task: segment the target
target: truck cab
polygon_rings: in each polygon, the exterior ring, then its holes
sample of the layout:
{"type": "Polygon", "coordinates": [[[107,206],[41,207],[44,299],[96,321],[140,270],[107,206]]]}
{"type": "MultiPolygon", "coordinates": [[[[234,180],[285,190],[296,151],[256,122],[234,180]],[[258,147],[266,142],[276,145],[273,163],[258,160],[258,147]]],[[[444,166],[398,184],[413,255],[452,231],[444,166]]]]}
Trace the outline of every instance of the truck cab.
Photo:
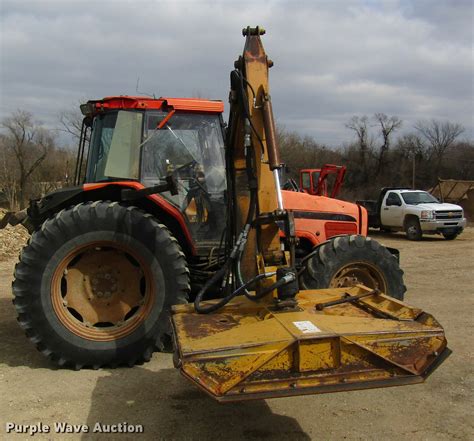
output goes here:
{"type": "Polygon", "coordinates": [[[408,238],[416,240],[421,238],[423,234],[441,234],[447,239],[453,239],[462,232],[466,224],[462,207],[454,204],[442,203],[428,192],[419,190],[401,189],[387,189],[381,200],[380,209],[380,228],[387,230],[404,230],[407,234],[408,238]]]}

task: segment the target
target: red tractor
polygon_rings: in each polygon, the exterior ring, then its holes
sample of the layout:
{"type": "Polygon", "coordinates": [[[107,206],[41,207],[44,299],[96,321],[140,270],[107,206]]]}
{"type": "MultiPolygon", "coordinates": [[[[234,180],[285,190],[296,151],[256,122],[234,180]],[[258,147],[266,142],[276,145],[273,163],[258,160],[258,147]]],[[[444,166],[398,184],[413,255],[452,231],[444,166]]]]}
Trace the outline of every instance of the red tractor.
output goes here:
{"type": "Polygon", "coordinates": [[[326,197],[336,198],[340,191],[346,171],[346,167],[332,164],[326,164],[320,169],[304,169],[300,170],[300,187],[306,192],[312,195],[328,196],[326,197]],[[328,183],[329,177],[333,177],[332,182],[328,183]]]}
{"type": "MultiPolygon", "coordinates": [[[[73,367],[133,364],[149,359],[154,349],[165,347],[169,341],[170,327],[168,318],[171,304],[188,302],[225,261],[230,226],[236,216],[229,201],[234,196],[229,175],[236,167],[225,147],[226,132],[222,117],[223,102],[210,100],[116,96],[88,102],[80,107],[84,117],[78,153],[75,181],[76,186],[59,190],[31,203],[22,221],[32,234],[29,245],[23,250],[15,271],[13,288],[19,323],[41,351],[56,363],[73,367]]],[[[309,288],[347,286],[362,283],[402,300],[405,289],[400,268],[393,253],[367,237],[367,211],[358,205],[323,196],[294,191],[282,191],[284,208],[294,214],[297,240],[297,257],[305,264],[299,274],[301,286],[309,288]]],[[[12,216],[9,222],[20,220],[20,216],[12,216]]]]}

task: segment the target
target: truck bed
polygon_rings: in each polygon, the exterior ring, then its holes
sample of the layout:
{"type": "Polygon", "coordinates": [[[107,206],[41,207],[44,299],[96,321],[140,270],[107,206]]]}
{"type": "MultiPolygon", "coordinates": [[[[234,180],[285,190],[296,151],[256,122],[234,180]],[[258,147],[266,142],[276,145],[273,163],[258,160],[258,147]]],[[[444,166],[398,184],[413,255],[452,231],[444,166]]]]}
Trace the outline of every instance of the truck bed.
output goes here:
{"type": "Polygon", "coordinates": [[[367,209],[368,217],[368,221],[369,227],[376,228],[380,227],[380,223],[379,202],[376,200],[357,200],[356,203],[361,206],[367,209]]]}

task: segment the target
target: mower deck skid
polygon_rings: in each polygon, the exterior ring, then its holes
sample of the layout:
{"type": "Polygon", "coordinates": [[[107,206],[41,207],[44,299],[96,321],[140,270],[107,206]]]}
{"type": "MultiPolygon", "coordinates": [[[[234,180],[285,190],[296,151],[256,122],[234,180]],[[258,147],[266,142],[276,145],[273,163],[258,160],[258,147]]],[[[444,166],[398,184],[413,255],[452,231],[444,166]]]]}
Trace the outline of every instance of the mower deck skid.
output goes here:
{"type": "Polygon", "coordinates": [[[363,286],[303,291],[297,295],[298,310],[276,311],[269,300],[256,303],[242,297],[236,298],[220,310],[211,314],[197,314],[192,305],[178,305],[173,308],[172,318],[175,334],[175,366],[189,379],[219,401],[231,401],[268,398],[419,383],[442,361],[449,351],[443,329],[431,315],[382,294],[378,294],[363,286]],[[324,304],[349,297],[358,296],[360,298],[332,306],[324,304]]]}

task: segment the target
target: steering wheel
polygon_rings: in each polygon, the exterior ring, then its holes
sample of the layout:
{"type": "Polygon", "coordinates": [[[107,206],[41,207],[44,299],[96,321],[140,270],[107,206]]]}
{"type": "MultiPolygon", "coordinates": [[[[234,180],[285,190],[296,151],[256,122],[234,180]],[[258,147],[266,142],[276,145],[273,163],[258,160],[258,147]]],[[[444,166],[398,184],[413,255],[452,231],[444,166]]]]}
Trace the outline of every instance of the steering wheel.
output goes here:
{"type": "Polygon", "coordinates": [[[178,172],[187,168],[193,168],[199,163],[194,159],[174,169],[172,173],[175,174],[178,172]]]}
{"type": "MultiPolygon", "coordinates": [[[[183,188],[185,188],[183,184],[179,182],[179,175],[178,177],[179,172],[188,168],[193,170],[199,163],[194,159],[176,168],[172,173],[177,183],[183,188]]],[[[189,175],[189,179],[191,183],[195,185],[207,196],[209,196],[209,193],[203,184],[199,180],[196,176],[195,172],[189,175]]],[[[191,184],[189,189],[184,189],[189,193],[191,190],[191,184]]]]}

